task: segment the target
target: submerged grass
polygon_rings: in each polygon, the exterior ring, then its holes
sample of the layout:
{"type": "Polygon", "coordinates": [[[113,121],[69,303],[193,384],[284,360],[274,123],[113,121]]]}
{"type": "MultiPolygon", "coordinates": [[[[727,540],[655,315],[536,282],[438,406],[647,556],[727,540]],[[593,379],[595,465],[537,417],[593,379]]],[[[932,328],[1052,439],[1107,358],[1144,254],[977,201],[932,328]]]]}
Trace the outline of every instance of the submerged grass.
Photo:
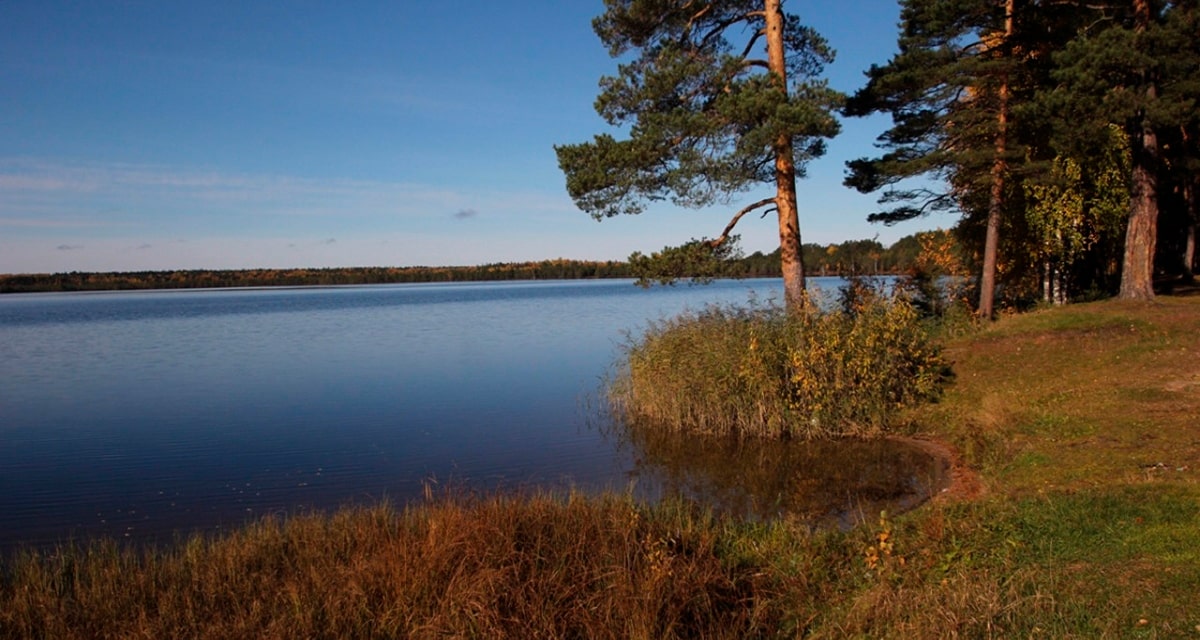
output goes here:
{"type": "Polygon", "coordinates": [[[925,433],[953,443],[982,476],[983,495],[963,496],[954,490],[919,510],[848,530],[811,533],[786,521],[763,523],[718,517],[681,503],[644,507],[621,497],[461,496],[401,510],[384,507],[266,520],[221,538],[197,538],[155,551],[131,551],[100,543],[7,559],[0,570],[0,638],[183,637],[193,638],[286,637],[732,638],[736,637],[887,638],[1200,638],[1200,508],[1200,359],[1200,298],[1166,299],[1152,305],[1090,304],[1015,316],[946,345],[956,380],[937,404],[914,408],[908,418],[925,433]]]}

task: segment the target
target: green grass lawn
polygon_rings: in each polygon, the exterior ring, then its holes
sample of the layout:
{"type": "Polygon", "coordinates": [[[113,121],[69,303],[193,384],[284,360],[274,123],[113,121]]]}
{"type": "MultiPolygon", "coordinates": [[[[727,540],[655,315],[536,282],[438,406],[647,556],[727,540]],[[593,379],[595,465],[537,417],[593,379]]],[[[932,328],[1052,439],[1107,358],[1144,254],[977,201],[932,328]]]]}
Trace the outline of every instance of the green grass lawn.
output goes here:
{"type": "Polygon", "coordinates": [[[958,376],[943,401],[913,416],[922,430],[953,444],[979,473],[985,492],[972,500],[937,503],[902,518],[910,554],[937,570],[903,571],[896,584],[883,588],[890,609],[867,634],[903,636],[910,620],[915,636],[938,637],[936,611],[943,608],[947,627],[969,637],[1200,637],[1200,484],[1200,298],[1163,298],[1151,306],[1110,302],[1069,306],[1011,317],[950,345],[948,355],[958,376]],[[928,614],[904,604],[906,598],[931,601],[928,614]],[[988,595],[966,597],[954,590],[988,595]]]}
{"type": "Polygon", "coordinates": [[[385,507],[263,522],[219,539],[196,539],[150,553],[128,552],[103,544],[7,560],[0,572],[0,638],[186,637],[641,638],[697,637],[934,638],[1200,638],[1200,297],[1161,298],[1156,304],[1093,303],[1012,316],[946,345],[955,378],[939,402],[912,410],[905,420],[917,434],[943,441],[955,450],[973,479],[916,510],[843,532],[808,533],[799,522],[753,523],[717,518],[686,505],[638,506],[621,497],[596,498],[535,496],[446,499],[399,512],[385,507]]]}

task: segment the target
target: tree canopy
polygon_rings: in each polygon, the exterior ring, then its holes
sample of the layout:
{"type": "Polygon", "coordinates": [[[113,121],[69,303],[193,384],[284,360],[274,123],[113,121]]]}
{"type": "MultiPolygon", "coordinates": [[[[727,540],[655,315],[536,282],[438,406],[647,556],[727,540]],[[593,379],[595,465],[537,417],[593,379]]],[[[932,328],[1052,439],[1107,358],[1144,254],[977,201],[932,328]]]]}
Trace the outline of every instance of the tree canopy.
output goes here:
{"type": "Polygon", "coordinates": [[[1157,0],[1128,0],[1081,6],[1094,20],[1055,54],[1057,84],[1048,99],[1070,123],[1058,129],[1057,141],[1061,147],[1089,152],[1095,149],[1096,132],[1112,125],[1122,129],[1127,138],[1131,162],[1129,202],[1119,296],[1134,299],[1153,299],[1154,264],[1163,177],[1183,188],[1195,183],[1194,175],[1163,175],[1171,163],[1187,165],[1196,152],[1185,144],[1177,144],[1170,159],[1162,142],[1195,126],[1197,102],[1200,97],[1200,30],[1195,0],[1164,2],[1157,0]]]}
{"type": "Polygon", "coordinates": [[[1157,272],[1190,272],[1194,261],[1197,112],[1200,33],[1195,0],[902,0],[898,53],[887,63],[870,67],[866,85],[848,101],[845,113],[854,116],[880,111],[892,115],[893,126],[878,138],[883,153],[849,162],[846,185],[864,192],[880,192],[884,209],[868,217],[888,224],[941,210],[961,212],[958,232],[979,264],[980,312],[990,316],[994,276],[1007,281],[1006,296],[1039,289],[1047,300],[1062,301],[1086,287],[1106,291],[1118,280],[1121,298],[1152,298],[1152,280],[1157,272]],[[1167,205],[1169,224],[1160,231],[1157,212],[1167,205]],[[1162,238],[1175,255],[1167,259],[1155,246],[1162,238]],[[914,176],[927,179],[912,187],[914,176]]]}
{"type": "MultiPolygon", "coordinates": [[[[782,0],[606,0],[606,11],[594,21],[595,30],[618,63],[616,74],[601,79],[596,108],[610,128],[589,142],[555,147],[569,192],[579,207],[598,219],[642,212],[658,201],[686,207],[730,206],[731,221],[719,234],[630,259],[641,277],[669,280],[685,273],[709,276],[725,272],[720,264],[739,255],[730,246],[736,224],[752,210],[776,211],[780,229],[780,265],[788,301],[803,299],[804,259],[796,210],[795,179],[838,130],[834,109],[852,117],[886,112],[893,123],[878,139],[879,153],[847,162],[846,186],[878,195],[881,207],[867,218],[889,224],[944,210],[962,215],[954,231],[973,272],[980,314],[990,318],[997,299],[1019,304],[1039,298],[1051,302],[1114,293],[1130,299],[1151,299],[1155,278],[1192,274],[1196,267],[1197,192],[1200,186],[1200,0],[901,0],[896,54],[866,70],[866,84],[845,101],[820,78],[833,53],[821,36],[781,9],[782,0]],[[773,181],[775,196],[733,205],[737,195],[773,181]]],[[[813,252],[808,261],[827,271],[831,263],[813,252]]]]}

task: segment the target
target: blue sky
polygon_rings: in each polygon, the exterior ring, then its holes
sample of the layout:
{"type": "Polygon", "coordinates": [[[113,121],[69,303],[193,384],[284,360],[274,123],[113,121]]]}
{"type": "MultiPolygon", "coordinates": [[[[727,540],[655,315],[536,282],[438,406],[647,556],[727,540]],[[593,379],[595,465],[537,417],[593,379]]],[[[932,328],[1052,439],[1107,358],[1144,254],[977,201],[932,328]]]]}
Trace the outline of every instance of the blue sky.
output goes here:
{"type": "MultiPolygon", "coordinates": [[[[0,273],[194,268],[456,265],[555,258],[612,259],[719,232],[738,205],[770,194],[768,190],[741,195],[729,207],[695,211],[662,205],[640,215],[596,222],[572,206],[552,146],[588,140],[606,126],[592,108],[599,77],[616,69],[589,24],[604,7],[599,0],[319,2],[315,1],[0,0],[0,273]]],[[[851,121],[799,184],[803,240],[824,243],[877,236],[885,245],[918,230],[951,225],[954,219],[936,216],[888,228],[865,222],[875,200],[841,187],[845,160],[873,153],[872,141],[888,124],[884,118],[851,121]]],[[[790,1],[784,6],[825,35],[839,53],[828,77],[835,87],[849,92],[861,84],[863,70],[894,52],[898,8],[893,0],[790,1]]],[[[772,250],[778,243],[773,221],[748,216],[739,226],[745,251],[772,250]]]]}

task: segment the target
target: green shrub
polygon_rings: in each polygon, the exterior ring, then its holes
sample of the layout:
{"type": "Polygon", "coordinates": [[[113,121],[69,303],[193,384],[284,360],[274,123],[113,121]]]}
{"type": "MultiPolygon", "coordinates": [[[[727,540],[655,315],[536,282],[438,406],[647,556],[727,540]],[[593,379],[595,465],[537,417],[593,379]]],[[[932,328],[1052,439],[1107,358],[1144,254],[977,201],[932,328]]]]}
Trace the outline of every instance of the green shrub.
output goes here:
{"type": "Polygon", "coordinates": [[[860,285],[843,293],[840,306],[810,304],[792,313],[775,305],[713,306],[652,324],[644,334],[627,346],[627,363],[611,384],[610,395],[620,417],[671,430],[711,434],[803,439],[876,434],[886,430],[897,409],[937,397],[945,368],[939,349],[931,340],[916,309],[907,298],[860,285]]]}

